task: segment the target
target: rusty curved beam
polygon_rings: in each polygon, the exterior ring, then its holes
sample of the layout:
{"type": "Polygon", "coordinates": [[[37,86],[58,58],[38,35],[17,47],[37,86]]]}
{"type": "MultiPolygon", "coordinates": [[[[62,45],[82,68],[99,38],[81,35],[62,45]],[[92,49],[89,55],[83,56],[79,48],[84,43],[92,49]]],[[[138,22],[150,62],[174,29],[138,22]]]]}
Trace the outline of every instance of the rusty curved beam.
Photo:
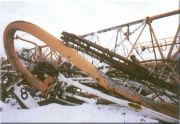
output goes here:
{"type": "Polygon", "coordinates": [[[17,30],[24,31],[34,36],[44,42],[54,50],[55,50],[60,53],[63,57],[67,58],[69,61],[73,63],[79,68],[83,71],[86,72],[92,76],[92,77],[100,82],[105,82],[105,81],[95,67],[93,66],[87,61],[83,58],[75,51],[68,47],[63,44],[63,42],[51,35],[50,34],[39,27],[33,24],[23,21],[17,21],[10,23],[7,27],[4,32],[4,46],[6,54],[12,65],[20,75],[21,73],[23,77],[33,86],[37,89],[43,91],[47,90],[48,87],[41,81],[36,78],[23,66],[19,60],[14,47],[14,35],[17,30]]]}
{"type": "Polygon", "coordinates": [[[158,111],[165,114],[175,118],[178,118],[179,114],[177,114],[178,110],[178,106],[166,104],[164,103],[158,103],[144,97],[130,90],[123,86],[118,86],[113,82],[106,76],[98,71],[94,66],[82,57],[74,50],[73,49],[68,47],[60,40],[56,38],[41,28],[33,24],[23,21],[16,21],[11,23],[6,27],[6,28],[4,32],[4,36],[3,38],[5,51],[10,62],[15,69],[20,74],[34,87],[39,90],[43,92],[48,89],[48,86],[38,79],[22,65],[16,53],[14,46],[14,35],[17,30],[23,31],[28,33],[34,36],[42,41],[52,48],[54,50],[58,52],[64,57],[74,64],[75,65],[81,70],[85,72],[95,79],[99,85],[108,90],[112,92],[115,92],[120,95],[132,101],[140,104],[144,106],[153,110],[158,111]]]}

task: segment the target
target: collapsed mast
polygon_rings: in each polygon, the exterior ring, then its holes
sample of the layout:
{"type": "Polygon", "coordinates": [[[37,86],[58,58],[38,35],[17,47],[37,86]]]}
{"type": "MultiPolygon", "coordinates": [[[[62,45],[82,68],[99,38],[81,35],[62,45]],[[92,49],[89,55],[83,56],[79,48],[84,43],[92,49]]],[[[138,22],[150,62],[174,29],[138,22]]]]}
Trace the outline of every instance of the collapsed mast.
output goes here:
{"type": "MultiPolygon", "coordinates": [[[[162,39],[165,41],[160,43],[156,36],[156,35],[151,23],[156,20],[167,17],[180,14],[180,10],[174,11],[154,16],[132,22],[86,34],[80,36],[63,31],[61,39],[56,38],[37,26],[27,22],[21,21],[14,22],[8,25],[4,33],[4,46],[8,59],[15,70],[24,78],[25,78],[30,85],[44,93],[50,87],[41,80],[34,76],[32,72],[22,65],[19,58],[26,59],[32,64],[31,58],[24,58],[16,53],[14,46],[14,40],[16,39],[31,43],[32,41],[24,39],[17,35],[16,36],[16,31],[20,30],[32,35],[45,43],[42,47],[34,43],[36,51],[33,55],[37,56],[36,62],[42,62],[46,60],[44,55],[45,51],[41,50],[45,47],[50,47],[50,52],[55,52],[56,56],[67,59],[72,64],[87,75],[91,77],[96,81],[98,85],[107,90],[107,92],[111,93],[132,101],[133,102],[125,103],[124,105],[132,109],[136,108],[139,110],[147,108],[153,111],[156,116],[156,111],[174,118],[178,119],[179,113],[179,100],[179,87],[180,83],[179,70],[179,62],[178,58],[179,52],[179,38],[180,38],[179,34],[180,26],[178,25],[174,37],[162,39]],[[88,37],[96,35],[97,39],[100,34],[106,33],[112,31],[116,31],[115,40],[115,45],[112,50],[102,47],[101,45],[87,39],[88,37]],[[104,64],[103,68],[107,68],[108,72],[104,73],[87,60],[78,54],[85,54],[99,62],[104,64]],[[150,44],[139,43],[139,40],[146,26],[148,27],[151,39],[150,44]],[[127,54],[122,55],[118,54],[118,47],[120,46],[124,47],[123,43],[128,40],[130,48],[127,54]],[[150,50],[153,55],[154,59],[149,60],[142,57],[141,52],[146,50],[150,50]],[[127,82],[134,88],[138,85],[141,90],[143,89],[146,93],[142,94],[131,88],[127,88],[124,84],[122,86],[122,81],[127,82]],[[147,93],[153,93],[161,100],[157,102],[147,97],[147,93]],[[160,97],[162,94],[168,96],[173,102],[173,104],[167,103],[160,97]],[[137,36],[133,43],[130,39],[133,35],[137,36]],[[118,41],[120,32],[125,36],[118,41]],[[164,52],[163,47],[168,47],[167,52],[164,52]],[[171,92],[175,98],[174,98],[166,92],[171,92]],[[127,30],[123,31],[125,27],[127,30]]],[[[54,62],[51,58],[52,64],[54,62]]]]}

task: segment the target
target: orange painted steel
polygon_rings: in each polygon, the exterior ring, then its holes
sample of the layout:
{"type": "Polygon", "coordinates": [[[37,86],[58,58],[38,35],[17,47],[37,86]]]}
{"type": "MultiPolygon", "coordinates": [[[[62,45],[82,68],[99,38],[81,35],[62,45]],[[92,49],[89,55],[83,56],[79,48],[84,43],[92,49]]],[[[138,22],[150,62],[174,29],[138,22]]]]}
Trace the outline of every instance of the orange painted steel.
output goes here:
{"type": "Polygon", "coordinates": [[[9,24],[5,30],[4,35],[4,45],[5,51],[10,62],[17,72],[23,76],[27,81],[30,84],[37,89],[43,92],[45,92],[48,88],[48,86],[37,78],[26,68],[23,65],[20,61],[16,53],[14,46],[14,36],[16,31],[23,31],[28,33],[34,36],[39,39],[45,43],[54,50],[56,51],[68,60],[75,65],[81,70],[85,72],[95,79],[99,85],[108,90],[114,92],[144,106],[160,112],[171,116],[177,118],[177,116],[176,112],[178,111],[177,106],[153,102],[153,101],[133,92],[133,91],[128,90],[126,87],[122,86],[118,86],[113,82],[110,81],[108,77],[101,73],[90,63],[82,57],[76,51],[71,48],[67,47],[62,41],[56,38],[41,28],[33,24],[27,22],[21,21],[17,21],[9,24]],[[170,109],[165,109],[165,108],[169,108],[170,109]]]}
{"type": "Polygon", "coordinates": [[[92,77],[100,82],[104,82],[105,83],[106,81],[100,74],[94,66],[93,66],[87,61],[83,58],[74,50],[64,45],[63,42],[51,35],[50,34],[39,27],[33,24],[27,22],[21,21],[17,21],[8,25],[4,33],[4,46],[7,56],[10,61],[12,65],[20,75],[21,73],[23,77],[33,86],[37,89],[43,91],[47,90],[48,86],[44,85],[44,83],[43,82],[39,80],[34,76],[23,66],[19,60],[14,47],[14,35],[17,30],[23,31],[28,33],[34,36],[44,42],[54,50],[55,50],[60,53],[63,57],[67,58],[68,60],[74,64],[80,69],[85,72],[86,72],[92,76],[92,77]]]}

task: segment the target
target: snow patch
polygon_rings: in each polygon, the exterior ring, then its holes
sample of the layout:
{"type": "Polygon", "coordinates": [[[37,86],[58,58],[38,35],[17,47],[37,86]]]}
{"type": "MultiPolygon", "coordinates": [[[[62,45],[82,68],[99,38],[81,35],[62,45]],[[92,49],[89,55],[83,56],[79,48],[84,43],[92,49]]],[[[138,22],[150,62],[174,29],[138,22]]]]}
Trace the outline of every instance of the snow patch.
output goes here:
{"type": "Polygon", "coordinates": [[[1,121],[4,122],[129,122],[143,123],[145,122],[158,123],[158,121],[156,120],[150,119],[141,115],[140,113],[129,110],[127,108],[123,108],[119,106],[115,105],[98,105],[89,103],[88,105],[87,103],[77,106],[67,106],[53,103],[48,105],[43,106],[31,109],[16,109],[4,103],[0,102],[1,108],[2,106],[2,111],[0,112],[1,116],[1,121]]]}

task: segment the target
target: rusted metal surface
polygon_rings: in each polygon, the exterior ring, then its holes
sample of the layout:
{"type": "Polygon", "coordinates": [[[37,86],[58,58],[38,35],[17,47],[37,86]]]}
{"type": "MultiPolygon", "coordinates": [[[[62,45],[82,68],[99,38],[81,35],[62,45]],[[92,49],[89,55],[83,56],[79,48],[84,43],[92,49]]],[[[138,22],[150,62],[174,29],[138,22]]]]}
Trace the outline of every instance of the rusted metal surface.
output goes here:
{"type": "MultiPolygon", "coordinates": [[[[148,80],[148,76],[150,76],[149,78],[152,83],[158,83],[155,85],[160,85],[160,87],[168,87],[168,84],[170,88],[171,86],[170,90],[178,92],[178,88],[170,85],[165,82],[166,81],[161,81],[157,78],[153,78],[158,76],[154,76],[144,69],[143,68],[143,67],[137,64],[132,62],[125,58],[116,54],[93,43],[87,40],[81,38],[73,34],[70,34],[66,32],[62,32],[63,35],[62,39],[67,43],[65,44],[79,51],[82,51],[83,53],[87,53],[88,55],[93,56],[110,65],[115,68],[120,70],[131,76],[135,76],[137,80],[137,77],[146,80],[148,80]],[[119,61],[113,61],[112,57],[116,57],[119,58],[119,61]],[[101,54],[94,51],[95,49],[95,48],[103,54],[105,55],[101,56],[101,54]],[[141,76],[144,74],[148,74],[142,77],[138,76],[138,72],[141,76]],[[75,45],[80,46],[80,50],[79,47],[74,47],[75,45]],[[123,60],[124,62],[124,63],[121,63],[120,60],[123,60]],[[112,59],[107,59],[108,57],[108,56],[112,59]],[[87,45],[83,45],[84,42],[87,45]],[[128,65],[124,65],[125,62],[128,65]],[[142,70],[137,72],[136,70],[142,70]],[[118,65],[119,67],[116,66],[118,65]],[[102,49],[102,53],[101,51],[102,49]],[[161,84],[162,82],[162,86],[161,84]]],[[[131,91],[129,91],[124,87],[123,89],[123,86],[119,87],[115,84],[112,82],[111,81],[108,85],[99,83],[101,84],[100,85],[106,89],[114,91],[120,95],[121,95],[140,104],[153,109],[158,110],[158,108],[161,108],[160,112],[161,111],[163,111],[162,106],[165,107],[171,108],[173,105],[177,110],[178,108],[178,106],[175,107],[173,104],[171,107],[167,104],[161,103],[155,103],[150,100],[147,99],[147,98],[140,96],[139,96],[131,91]]],[[[170,114],[172,112],[171,110],[170,114]]]]}
{"type": "Polygon", "coordinates": [[[180,14],[180,9],[172,11],[165,13],[161,14],[149,17],[150,20],[154,20],[166,17],[171,16],[178,14],[180,14]]]}
{"type": "MultiPolygon", "coordinates": [[[[168,96],[165,92],[167,90],[176,95],[179,96],[179,91],[178,86],[180,82],[180,77],[179,77],[175,66],[178,65],[176,60],[179,53],[178,51],[171,56],[174,45],[177,45],[177,39],[179,31],[179,26],[172,43],[169,51],[168,58],[166,59],[162,52],[161,46],[164,44],[159,44],[155,34],[151,25],[151,21],[158,19],[178,14],[180,13],[180,10],[176,10],[174,11],[154,16],[113,27],[97,31],[97,33],[101,33],[109,31],[118,29],[123,27],[127,27],[128,29],[123,35],[127,35],[125,39],[129,40],[129,36],[131,33],[129,30],[130,26],[141,23],[143,27],[134,44],[130,44],[133,45],[127,57],[127,58],[98,45],[90,41],[83,38],[93,34],[95,32],[79,36],[65,32],[62,33],[61,41],[56,38],[36,25],[27,22],[21,21],[17,21],[9,24],[5,30],[4,35],[4,47],[8,58],[12,66],[17,70],[18,74],[23,76],[31,86],[45,93],[49,90],[49,83],[54,81],[56,77],[50,77],[44,80],[41,80],[34,76],[20,61],[19,57],[33,63],[39,62],[43,62],[43,57],[45,58],[49,55],[54,54],[58,62],[53,65],[58,65],[61,61],[61,57],[65,58],[71,63],[77,67],[81,71],[74,73],[81,73],[81,75],[88,75],[92,77],[98,84],[110,93],[120,96],[129,100],[136,103],[128,103],[128,107],[135,110],[139,111],[144,110],[143,106],[151,109],[153,113],[159,112],[177,119],[179,118],[179,105],[175,104],[166,103],[161,99],[160,94],[162,92],[168,96]],[[94,58],[95,58],[101,62],[103,62],[110,66],[109,73],[121,77],[121,75],[124,79],[136,81],[140,83],[142,89],[143,85],[149,90],[155,94],[157,98],[159,98],[161,102],[156,102],[151,99],[140,94],[141,90],[138,92],[128,89],[125,85],[121,85],[116,82],[106,74],[102,73],[94,66],[80,55],[77,51],[79,51],[94,58]],[[136,49],[137,54],[141,57],[135,47],[147,23],[149,25],[150,33],[152,40],[152,46],[144,46],[144,50],[145,49],[153,48],[155,60],[147,60],[139,61],[134,55],[134,62],[128,59],[130,56],[133,60],[131,52],[136,49]],[[14,39],[18,39],[32,44],[36,46],[37,51],[36,55],[37,57],[37,61],[33,61],[17,54],[14,45],[14,39]],[[33,42],[15,35],[16,31],[22,31],[28,33],[42,41],[47,45],[39,46],[33,42]],[[47,55],[43,55],[42,49],[48,46],[51,50],[47,55]],[[157,59],[155,49],[157,46],[161,59],[159,60],[157,59]],[[169,76],[170,74],[172,79],[173,80],[167,81],[165,77],[169,76]],[[160,89],[162,88],[164,91],[156,92],[158,87],[160,89]],[[149,83],[153,84],[154,88],[150,87],[149,83]],[[152,71],[147,69],[149,68],[154,70],[152,71]]],[[[72,70],[67,70],[68,66],[67,65],[61,68],[60,72],[65,73],[72,70]]],[[[179,103],[172,98],[169,98],[175,103],[179,103]]],[[[118,32],[116,38],[116,42],[118,39],[118,32]]],[[[115,47],[118,45],[117,42],[115,47]]]]}
{"type": "Polygon", "coordinates": [[[100,82],[107,82],[99,73],[95,67],[93,66],[83,58],[75,51],[70,48],[65,46],[62,41],[61,41],[39,27],[36,26],[30,23],[21,21],[16,21],[18,22],[14,22],[8,25],[4,33],[4,46],[7,56],[11,63],[18,73],[22,74],[25,79],[33,86],[38,89],[42,91],[44,91],[48,89],[48,86],[46,85],[41,81],[36,78],[21,64],[14,48],[13,40],[16,30],[19,30],[24,31],[36,37],[42,41],[43,41],[49,46],[53,49],[60,53],[62,56],[66,57],[69,61],[73,63],[78,67],[85,72],[86,72],[92,76],[94,78],[100,82]]]}
{"type": "Polygon", "coordinates": [[[73,34],[67,33],[68,32],[63,32],[62,35],[63,35],[62,39],[66,42],[66,45],[71,47],[77,50],[87,54],[96,58],[101,61],[110,65],[116,69],[125,73],[129,76],[135,80],[142,82],[142,80],[147,80],[153,83],[154,84],[158,85],[161,87],[169,87],[169,89],[177,92],[179,90],[175,87],[172,87],[172,86],[166,83],[167,82],[159,78],[158,77],[157,75],[150,72],[140,65],[131,61],[128,59],[113,52],[87,40],[79,37],[73,34]],[[135,70],[139,70],[138,72],[135,70]],[[76,45],[77,47],[74,46],[76,45]]]}
{"type": "MultiPolygon", "coordinates": [[[[157,39],[157,34],[155,34],[155,31],[152,26],[152,22],[156,20],[166,18],[164,17],[169,17],[169,19],[171,19],[170,17],[176,15],[176,17],[180,14],[180,10],[177,10],[173,11],[157,15],[149,17],[149,16],[144,19],[144,22],[142,19],[141,22],[137,21],[132,22],[124,24],[110,28],[105,29],[97,31],[96,32],[83,35],[81,35],[88,39],[92,37],[87,37],[92,35],[93,37],[97,36],[97,37],[101,36],[101,33],[103,36],[103,33],[113,30],[117,33],[115,37],[116,37],[115,46],[113,50],[113,51],[117,51],[116,48],[122,48],[117,50],[121,50],[127,51],[127,55],[119,52],[118,54],[121,55],[126,58],[132,58],[129,56],[134,56],[135,52],[136,54],[138,59],[136,59],[138,63],[141,63],[141,61],[148,61],[146,57],[144,56],[143,58],[142,55],[144,54],[148,51],[151,55],[150,56],[153,54],[154,59],[156,64],[160,62],[157,61],[160,59],[163,61],[167,61],[167,63],[169,63],[175,54],[174,52],[178,51],[180,42],[179,41],[179,23],[177,26],[177,30],[172,38],[173,39],[169,38],[157,39]],[[147,24],[149,27],[149,31],[151,40],[149,45],[146,45],[139,41],[139,38],[143,32],[144,29],[147,24]],[[134,42],[129,40],[130,39],[134,38],[131,34],[136,30],[132,30],[130,31],[131,25],[135,26],[135,25],[138,26],[137,24],[142,24],[137,28],[140,32],[141,33],[136,33],[137,37],[134,42]],[[131,47],[130,49],[125,49],[123,45],[123,43],[124,41],[129,42],[131,47]],[[126,38],[122,39],[121,39],[119,43],[117,43],[117,39],[119,32],[126,38]],[[137,46],[140,45],[141,49],[140,53],[136,50],[140,47],[137,46]],[[127,32],[124,33],[122,30],[123,29],[127,29],[127,32]],[[140,29],[139,27],[143,26],[144,24],[144,27],[140,29]],[[174,54],[173,56],[170,54],[174,54]],[[129,33],[128,32],[130,32],[130,35],[129,33]],[[129,35],[125,35],[128,34],[129,34],[129,35]],[[151,48],[151,52],[150,50],[151,48]]],[[[177,78],[172,79],[171,82],[172,83],[176,85],[179,84],[179,80],[176,79],[180,78],[175,74],[170,78],[175,77],[177,78]]],[[[175,68],[178,68],[178,62],[176,62],[176,66],[175,68]]],[[[179,61],[177,57],[176,57],[176,61],[179,61]]],[[[177,72],[178,69],[176,69],[177,72]]],[[[171,75],[171,73],[168,74],[171,75]]],[[[82,50],[84,49],[79,49],[82,50]]],[[[178,54],[175,55],[177,56],[178,54]]],[[[153,68],[156,66],[152,67],[153,68]]],[[[172,89],[174,88],[169,88],[172,89]]]]}
{"type": "MultiPolygon", "coordinates": [[[[97,69],[88,62],[77,53],[77,52],[70,48],[64,45],[63,42],[46,32],[42,29],[30,23],[25,22],[21,21],[17,21],[10,24],[8,26],[5,31],[4,36],[4,45],[8,58],[13,66],[17,71],[20,74],[33,86],[38,89],[42,91],[48,90],[48,86],[44,83],[31,74],[20,62],[18,57],[17,56],[14,48],[13,41],[14,34],[17,30],[21,30],[31,34],[39,39],[43,41],[53,49],[59,52],[62,56],[66,57],[69,61],[76,65],[78,68],[92,76],[101,86],[110,91],[116,92],[117,93],[133,101],[152,109],[157,110],[161,107],[160,112],[164,113],[168,115],[176,117],[174,111],[175,113],[177,109],[174,105],[175,109],[171,108],[172,111],[166,110],[161,108],[162,103],[158,103],[159,105],[129,90],[122,86],[120,87],[116,86],[115,83],[111,82],[106,76],[98,72],[97,69]]],[[[164,105],[169,108],[168,105],[164,105]]]]}

